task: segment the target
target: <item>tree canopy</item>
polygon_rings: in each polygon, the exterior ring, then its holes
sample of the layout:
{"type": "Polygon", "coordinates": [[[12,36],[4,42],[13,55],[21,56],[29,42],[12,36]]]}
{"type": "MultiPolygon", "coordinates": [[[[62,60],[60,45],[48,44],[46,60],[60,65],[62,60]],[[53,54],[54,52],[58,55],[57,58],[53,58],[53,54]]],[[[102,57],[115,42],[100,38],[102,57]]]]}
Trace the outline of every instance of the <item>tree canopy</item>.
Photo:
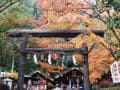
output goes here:
{"type": "MultiPolygon", "coordinates": [[[[111,45],[109,41],[112,41],[110,37],[109,36],[109,40],[108,37],[111,32],[113,36],[115,41],[118,42],[117,45],[119,45],[119,36],[118,36],[117,32],[120,28],[120,22],[119,24],[120,19],[120,15],[119,10],[120,3],[119,0],[91,0],[93,1],[85,0],[73,0],[75,1],[69,0],[50,0],[52,1],[46,0],[37,0],[37,2],[39,6],[43,11],[43,13],[42,15],[38,21],[39,29],[43,29],[60,30],[77,30],[84,29],[88,30],[88,32],[84,34],[72,39],[73,40],[69,40],[69,44],[67,44],[67,47],[75,47],[80,48],[82,42],[87,42],[89,48],[90,50],[91,46],[95,44],[95,46],[93,50],[89,55],[90,77],[91,83],[95,82],[102,77],[102,75],[109,72],[109,66],[116,58],[114,57],[119,57],[113,50],[115,46],[111,45]],[[89,30],[95,30],[93,29],[102,30],[106,30],[105,38],[102,38],[97,36],[90,32],[92,31],[89,30]],[[95,70],[96,67],[100,67],[99,70],[95,70]],[[101,55],[98,53],[103,52],[101,55]]],[[[47,38],[49,39],[44,39],[44,42],[40,43],[36,39],[36,43],[40,46],[47,47],[54,47],[52,46],[60,47],[64,47],[65,42],[63,41],[65,40],[60,40],[63,42],[62,44],[56,43],[56,42],[60,41],[57,39],[53,39],[47,38]]],[[[79,61],[82,59],[80,55],[76,55],[77,61],[81,62],[79,61]]],[[[41,40],[44,38],[40,39],[41,40]]],[[[118,50],[117,53],[119,52],[118,50]]]]}
{"type": "MultiPolygon", "coordinates": [[[[0,39],[2,40],[0,44],[1,45],[0,50],[4,52],[0,52],[0,60],[3,60],[3,58],[9,56],[8,60],[11,60],[11,55],[12,57],[15,53],[17,60],[19,55],[18,52],[16,53],[16,47],[19,47],[20,43],[20,39],[14,39],[10,38],[9,41],[11,41],[14,46],[11,47],[11,43],[7,43],[7,41],[3,41],[4,37],[4,33],[1,33],[10,29],[15,28],[21,29],[24,28],[30,28],[36,30],[41,29],[62,30],[79,30],[83,29],[88,31],[88,32],[71,39],[72,38],[39,38],[41,39],[35,38],[31,39],[31,40],[28,46],[29,47],[35,46],[36,47],[43,47],[43,48],[47,47],[51,48],[55,47],[59,47],[66,48],[70,47],[74,48],[75,47],[80,48],[82,42],[86,42],[88,46],[89,50],[94,46],[93,50],[89,55],[89,59],[90,79],[91,83],[97,82],[104,74],[109,72],[109,65],[115,60],[119,60],[120,58],[120,39],[119,35],[120,25],[120,1],[118,0],[91,0],[93,1],[87,0],[37,0],[33,1],[29,0],[25,1],[21,0],[2,0],[0,2],[0,27],[5,27],[4,28],[0,28],[0,39]],[[104,38],[97,36],[90,31],[93,30],[106,30],[106,32],[104,36],[104,38]],[[19,41],[16,44],[15,41],[19,41]],[[16,3],[19,2],[20,1],[20,3],[16,3]],[[34,28],[37,27],[39,28],[34,28]],[[10,49],[5,49],[8,48],[10,49]]],[[[47,64],[48,67],[44,67],[45,63],[44,62],[40,62],[41,67],[46,68],[48,69],[45,73],[51,72],[55,72],[53,69],[54,69],[55,66],[49,65],[47,64]],[[49,68],[53,68],[50,71],[49,68]]],[[[82,56],[77,54],[75,55],[77,62],[82,63],[82,56]]],[[[60,70],[56,70],[56,72],[62,70],[61,69],[61,67],[56,68],[60,70]]],[[[30,66],[37,69],[40,69],[38,67],[30,66]]],[[[30,70],[32,69],[29,70],[30,72],[34,69],[30,70]]]]}

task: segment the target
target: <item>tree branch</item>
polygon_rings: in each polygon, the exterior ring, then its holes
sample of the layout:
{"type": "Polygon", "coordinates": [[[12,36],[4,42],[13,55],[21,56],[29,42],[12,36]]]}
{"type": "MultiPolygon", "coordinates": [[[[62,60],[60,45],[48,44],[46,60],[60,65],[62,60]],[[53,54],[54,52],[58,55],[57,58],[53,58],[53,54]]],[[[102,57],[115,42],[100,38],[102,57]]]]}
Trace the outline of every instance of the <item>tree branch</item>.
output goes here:
{"type": "Polygon", "coordinates": [[[0,10],[0,13],[7,9],[9,7],[15,4],[21,0],[17,0],[13,2],[6,6],[0,10]]]}
{"type": "Polygon", "coordinates": [[[6,0],[1,6],[0,4],[0,8],[4,7],[8,2],[8,0],[6,0]]]}
{"type": "Polygon", "coordinates": [[[100,44],[106,48],[111,54],[115,60],[117,60],[116,56],[114,54],[113,50],[111,48],[107,48],[101,41],[100,44]]]}
{"type": "Polygon", "coordinates": [[[112,18],[109,11],[107,9],[106,11],[107,13],[110,18],[112,18]]]}
{"type": "Polygon", "coordinates": [[[114,29],[111,29],[114,35],[120,44],[120,39],[114,29]]]}
{"type": "Polygon", "coordinates": [[[88,52],[89,54],[91,52],[96,44],[94,43],[88,52]]]}
{"type": "Polygon", "coordinates": [[[93,12],[97,14],[98,16],[99,17],[95,17],[100,20],[104,23],[107,24],[104,20],[102,16],[94,9],[96,8],[92,8],[93,12]]]}
{"type": "MultiPolygon", "coordinates": [[[[107,24],[102,18],[99,14],[99,17],[95,17],[96,18],[103,22],[105,24],[107,24]]],[[[88,13],[85,11],[86,14],[92,17],[94,17],[93,15],[88,13]]],[[[85,10],[81,10],[79,11],[83,11],[85,10]]],[[[98,15],[97,12],[96,14],[98,15]]],[[[91,7],[91,9],[92,9],[92,8],[91,7]]]]}
{"type": "Polygon", "coordinates": [[[9,38],[7,38],[14,46],[17,51],[20,51],[19,47],[16,45],[14,41],[9,38]]]}

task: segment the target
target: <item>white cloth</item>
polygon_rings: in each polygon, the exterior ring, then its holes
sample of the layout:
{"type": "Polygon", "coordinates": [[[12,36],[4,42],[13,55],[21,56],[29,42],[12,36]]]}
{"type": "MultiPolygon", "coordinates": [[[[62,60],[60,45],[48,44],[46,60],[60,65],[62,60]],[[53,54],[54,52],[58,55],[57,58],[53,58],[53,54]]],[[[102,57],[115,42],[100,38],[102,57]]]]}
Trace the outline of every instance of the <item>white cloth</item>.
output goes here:
{"type": "Polygon", "coordinates": [[[51,64],[52,64],[51,58],[51,54],[49,54],[48,57],[48,63],[51,64]]]}
{"type": "Polygon", "coordinates": [[[34,57],[34,60],[35,64],[38,64],[37,59],[37,55],[35,53],[33,57],[34,57]]]}
{"type": "Polygon", "coordinates": [[[75,66],[76,64],[76,59],[74,54],[72,58],[73,58],[73,62],[75,66]]]}

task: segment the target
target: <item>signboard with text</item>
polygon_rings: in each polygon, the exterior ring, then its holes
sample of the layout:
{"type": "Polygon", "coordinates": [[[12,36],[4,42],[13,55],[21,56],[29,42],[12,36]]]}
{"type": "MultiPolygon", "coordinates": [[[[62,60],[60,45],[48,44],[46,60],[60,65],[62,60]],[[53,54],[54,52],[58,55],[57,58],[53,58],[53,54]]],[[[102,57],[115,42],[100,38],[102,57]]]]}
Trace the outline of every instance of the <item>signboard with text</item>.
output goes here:
{"type": "Polygon", "coordinates": [[[115,61],[114,63],[110,65],[110,68],[112,77],[113,83],[120,83],[120,62],[119,61],[115,61]]]}

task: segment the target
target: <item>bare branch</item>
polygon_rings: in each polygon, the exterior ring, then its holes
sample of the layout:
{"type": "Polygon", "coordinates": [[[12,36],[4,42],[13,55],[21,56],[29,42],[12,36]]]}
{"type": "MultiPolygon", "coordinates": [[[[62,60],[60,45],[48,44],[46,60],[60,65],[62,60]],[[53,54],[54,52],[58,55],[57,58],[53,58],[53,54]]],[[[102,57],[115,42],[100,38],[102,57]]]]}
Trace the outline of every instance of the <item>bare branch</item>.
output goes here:
{"type": "MultiPolygon", "coordinates": [[[[91,10],[95,13],[96,13],[97,17],[94,18],[96,18],[103,22],[105,25],[106,23],[104,19],[100,14],[101,13],[97,12],[97,7],[99,6],[98,1],[99,0],[94,0],[95,3],[90,4],[92,3],[86,1],[86,3],[92,6],[91,10]]],[[[92,15],[90,15],[90,16],[94,16],[92,15]]],[[[88,13],[85,14],[88,14],[89,15],[88,13]]],[[[103,10],[103,12],[104,12],[104,11],[103,10]]]]}
{"type": "Polygon", "coordinates": [[[8,2],[8,0],[6,0],[1,6],[0,4],[0,8],[4,7],[8,2]]]}
{"type": "Polygon", "coordinates": [[[89,53],[92,51],[96,44],[94,43],[88,52],[89,53]]]}
{"type": "Polygon", "coordinates": [[[94,7],[93,9],[92,9],[94,13],[96,13],[98,17],[95,17],[100,20],[104,23],[107,24],[104,20],[104,19],[95,9],[94,7]]]}
{"type": "MultiPolygon", "coordinates": [[[[107,24],[104,20],[103,18],[99,13],[95,12],[99,17],[95,17],[97,19],[101,21],[105,24],[107,24]]],[[[90,14],[83,10],[80,10],[79,13],[83,11],[88,15],[92,17],[94,17],[92,14],[90,14]]],[[[91,8],[92,10],[94,9],[92,8],[91,8]]]]}
{"type": "Polygon", "coordinates": [[[106,11],[107,13],[110,18],[112,18],[109,11],[107,9],[106,11]]]}
{"type": "Polygon", "coordinates": [[[14,46],[17,51],[20,51],[19,47],[16,45],[14,41],[9,38],[7,38],[14,46]]]}
{"type": "Polygon", "coordinates": [[[21,0],[17,0],[13,2],[6,6],[0,10],[0,13],[7,9],[8,8],[13,5],[20,1],[21,0]]]}
{"type": "Polygon", "coordinates": [[[111,29],[115,37],[120,44],[120,39],[114,29],[111,29]]]}
{"type": "Polygon", "coordinates": [[[111,48],[107,48],[101,41],[100,44],[106,48],[111,54],[115,60],[117,60],[116,56],[114,54],[113,50],[111,48]]]}

